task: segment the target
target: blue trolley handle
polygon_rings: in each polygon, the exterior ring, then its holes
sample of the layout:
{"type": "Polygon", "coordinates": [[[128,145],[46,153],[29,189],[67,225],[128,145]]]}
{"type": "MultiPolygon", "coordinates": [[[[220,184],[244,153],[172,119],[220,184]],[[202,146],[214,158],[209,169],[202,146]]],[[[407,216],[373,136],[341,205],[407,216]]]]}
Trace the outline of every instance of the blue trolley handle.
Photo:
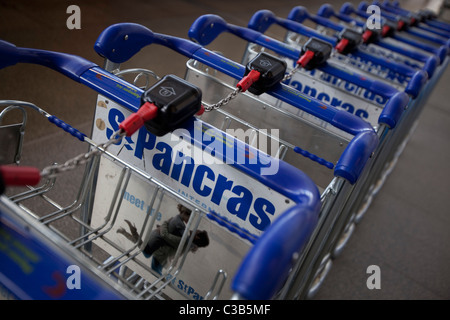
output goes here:
{"type": "MultiPolygon", "coordinates": [[[[408,50],[396,45],[387,42],[382,39],[377,39],[374,43],[381,47],[405,56],[418,61],[424,63],[423,67],[422,69],[426,71],[429,79],[433,76],[434,72],[438,65],[438,58],[435,54],[430,55],[426,55],[419,52],[408,50]]],[[[336,17],[338,19],[347,23],[353,23],[362,28],[365,26],[365,23],[359,20],[353,18],[340,12],[335,12],[330,4],[323,4],[319,9],[317,15],[326,18],[336,17]]]]}
{"type": "MultiPolygon", "coordinates": [[[[441,65],[444,61],[448,53],[448,50],[446,46],[441,46],[438,48],[415,41],[402,36],[402,35],[397,32],[395,32],[392,37],[394,39],[407,44],[413,46],[430,53],[434,54],[439,57],[439,62],[441,65]]],[[[370,15],[360,8],[364,6],[364,3],[360,4],[356,10],[351,3],[346,3],[341,7],[340,12],[347,15],[355,14],[361,17],[366,19],[370,17],[370,15]]]]}
{"type": "Polygon", "coordinates": [[[316,210],[319,210],[319,206],[314,203],[304,205],[300,204],[289,209],[277,218],[258,240],[246,256],[237,271],[232,281],[232,290],[238,294],[240,298],[251,300],[264,300],[271,299],[286,281],[289,271],[292,267],[295,260],[295,255],[300,252],[312,233],[315,220],[317,216],[316,210]]]}
{"type": "Polygon", "coordinates": [[[0,69],[20,63],[38,64],[52,69],[64,75],[77,82],[84,84],[118,103],[128,108],[131,112],[135,112],[141,107],[141,100],[142,90],[103,70],[94,63],[87,60],[81,57],[69,54],[57,52],[35,49],[18,47],[6,41],[0,40],[0,69]],[[122,90],[117,89],[119,86],[122,90]]]}
{"type": "MultiPolygon", "coordinates": [[[[245,75],[245,67],[212,51],[205,48],[198,44],[186,39],[152,32],[151,30],[139,24],[129,23],[119,23],[106,28],[99,36],[94,47],[97,53],[115,63],[122,63],[128,60],[144,47],[152,43],[165,46],[189,58],[194,59],[240,81],[245,75]]],[[[267,92],[271,96],[290,104],[350,134],[355,136],[341,156],[334,170],[335,175],[345,178],[352,184],[356,182],[369,157],[378,145],[378,138],[374,130],[368,122],[343,110],[329,106],[318,100],[303,94],[295,89],[280,83],[267,92]]]]}
{"type": "MultiPolygon", "coordinates": [[[[318,69],[344,80],[357,85],[388,99],[389,101],[379,117],[379,123],[384,124],[393,129],[409,101],[406,93],[411,95],[415,98],[425,84],[427,79],[427,74],[423,71],[408,70],[408,75],[413,76],[409,84],[405,93],[401,93],[394,88],[382,82],[369,79],[354,73],[348,73],[326,63],[322,66],[319,66],[318,69]]],[[[189,36],[202,45],[206,45],[213,41],[219,34],[225,31],[229,32],[241,38],[268,48],[277,53],[296,61],[300,58],[301,51],[273,38],[268,37],[257,31],[247,28],[229,24],[224,19],[219,16],[211,14],[207,14],[200,17],[194,22],[189,30],[189,36]]],[[[267,17],[271,14],[266,10],[262,12],[267,17]]],[[[266,18],[261,20],[267,21],[266,18]]]]}

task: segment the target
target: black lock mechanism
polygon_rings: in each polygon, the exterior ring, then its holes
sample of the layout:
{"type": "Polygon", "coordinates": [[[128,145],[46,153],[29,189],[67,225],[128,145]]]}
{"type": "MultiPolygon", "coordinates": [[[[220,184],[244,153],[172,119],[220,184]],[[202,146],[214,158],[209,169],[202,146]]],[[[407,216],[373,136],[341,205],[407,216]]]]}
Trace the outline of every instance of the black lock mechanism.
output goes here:
{"type": "Polygon", "coordinates": [[[351,52],[353,50],[362,42],[362,34],[358,31],[347,28],[344,28],[338,35],[339,42],[337,43],[336,47],[335,47],[338,52],[342,54],[347,54],[351,52]]]}
{"type": "Polygon", "coordinates": [[[302,52],[300,57],[297,63],[307,70],[311,70],[325,63],[330,56],[332,51],[332,45],[329,43],[319,39],[313,37],[306,42],[302,48],[302,52]]]}
{"type": "Polygon", "coordinates": [[[285,75],[287,67],[287,63],[280,59],[265,52],[261,52],[246,65],[246,69],[245,76],[238,82],[237,87],[241,89],[244,93],[247,89],[252,93],[258,95],[268,91],[274,86],[282,81],[285,75]]]}
{"type": "Polygon", "coordinates": [[[204,110],[201,103],[202,93],[200,89],[188,82],[174,75],[167,75],[157,83],[143,93],[141,100],[141,106],[138,111],[130,116],[121,123],[119,128],[125,132],[127,136],[130,136],[145,124],[147,130],[157,136],[162,136],[182,126],[185,121],[196,114],[200,114],[204,110]]]}

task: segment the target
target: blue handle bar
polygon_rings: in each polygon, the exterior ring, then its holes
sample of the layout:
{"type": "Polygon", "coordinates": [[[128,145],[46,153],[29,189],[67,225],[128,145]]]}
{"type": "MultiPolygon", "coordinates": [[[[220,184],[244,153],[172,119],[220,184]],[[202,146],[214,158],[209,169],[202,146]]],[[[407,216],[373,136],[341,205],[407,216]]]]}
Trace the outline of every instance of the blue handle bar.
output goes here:
{"type": "Polygon", "coordinates": [[[27,48],[20,48],[6,41],[0,40],[0,69],[20,63],[38,64],[54,70],[64,75],[77,82],[87,85],[102,94],[110,98],[128,108],[134,112],[138,110],[140,106],[140,98],[143,92],[142,90],[107,72],[98,67],[95,63],[89,61],[81,57],[65,53],[27,48]],[[124,90],[117,90],[119,86],[124,90]]]}
{"type": "MultiPolygon", "coordinates": [[[[428,75],[428,79],[432,77],[439,63],[437,55],[427,55],[417,52],[405,49],[400,46],[395,45],[387,42],[382,39],[378,39],[375,44],[381,47],[405,56],[418,61],[424,63],[422,70],[426,71],[428,75]]],[[[347,23],[354,23],[360,27],[364,27],[365,23],[359,20],[342,13],[334,11],[332,5],[328,4],[323,4],[319,9],[317,14],[325,18],[335,17],[338,19],[347,23]]],[[[351,4],[344,4],[344,6],[349,5],[351,6],[351,4]]]]}
{"type": "MultiPolygon", "coordinates": [[[[408,39],[397,32],[391,37],[396,40],[418,48],[428,52],[436,55],[440,59],[439,64],[443,63],[448,53],[448,50],[446,46],[441,46],[437,48],[420,42],[408,39]]],[[[361,7],[367,7],[367,4],[363,1],[356,10],[351,3],[346,3],[341,7],[340,12],[347,15],[355,14],[365,19],[369,18],[371,16],[365,12],[367,11],[362,10],[361,7]]]]}
{"type": "MultiPolygon", "coordinates": [[[[398,91],[387,85],[382,84],[382,82],[369,79],[357,74],[350,74],[344,71],[326,64],[317,68],[318,69],[364,88],[370,90],[383,97],[390,98],[398,91]]],[[[302,33],[308,29],[298,22],[277,17],[270,10],[260,10],[253,15],[249,23],[249,27],[255,30],[266,30],[272,24],[278,24],[287,29],[298,33],[302,33]]],[[[390,61],[385,60],[383,64],[389,64],[390,69],[411,78],[405,90],[406,93],[416,98],[426,83],[428,75],[423,71],[418,71],[405,65],[398,64],[391,66],[390,61]]],[[[269,48],[274,51],[289,58],[296,60],[300,57],[301,51],[297,49],[286,50],[286,44],[261,34],[259,37],[246,37],[247,33],[245,28],[232,26],[233,30],[239,28],[243,31],[238,32],[229,31],[240,36],[249,41],[252,41],[262,46],[269,48]]],[[[190,30],[190,35],[193,36],[208,34],[210,38],[219,31],[208,33],[211,29],[200,27],[207,25],[204,22],[211,20],[219,20],[218,19],[204,19],[203,23],[194,25],[190,30]]],[[[359,52],[359,56],[363,59],[370,60],[382,61],[382,59],[376,58],[363,52],[359,52]]],[[[308,37],[315,33],[309,31],[308,37]]],[[[333,38],[333,43],[337,42],[333,38]]],[[[399,106],[400,109],[405,106],[399,106]]],[[[222,24],[226,23],[223,20],[222,24]]]]}
{"type": "Polygon", "coordinates": [[[5,41],[0,40],[0,49],[2,54],[2,58],[0,61],[0,68],[2,68],[20,63],[27,63],[38,64],[58,71],[62,73],[75,81],[79,81],[79,76],[89,69],[97,65],[80,57],[68,54],[64,54],[42,50],[37,49],[19,48],[12,44],[5,41]]]}
{"type": "MultiPolygon", "coordinates": [[[[245,67],[216,53],[205,48],[198,44],[186,39],[152,32],[143,26],[138,27],[132,23],[121,23],[123,24],[110,26],[104,30],[95,43],[95,50],[101,55],[108,59],[113,58],[112,62],[118,62],[129,57],[129,52],[138,52],[145,44],[153,43],[165,46],[189,58],[194,59],[231,77],[238,80],[242,79],[245,73],[245,67]],[[133,30],[138,30],[140,42],[135,48],[128,48],[125,54],[121,54],[123,51],[120,45],[127,45],[127,42],[120,39],[131,39],[133,30]],[[114,43],[118,38],[118,42],[114,43]]],[[[364,145],[364,147],[352,149],[358,151],[357,155],[346,151],[342,154],[335,168],[335,173],[344,175],[351,183],[355,183],[364,167],[367,160],[378,145],[378,139],[374,130],[366,121],[347,112],[327,105],[318,100],[305,95],[294,89],[280,83],[266,93],[280,100],[288,103],[352,135],[361,136],[361,139],[353,139],[350,144],[354,143],[364,145]]]]}
{"type": "Polygon", "coordinates": [[[272,298],[285,282],[289,272],[293,265],[293,258],[295,254],[300,252],[303,246],[312,233],[317,217],[317,206],[300,204],[289,209],[277,218],[258,240],[258,242],[252,247],[240,266],[232,282],[232,289],[246,299],[251,300],[267,300],[272,298]]]}

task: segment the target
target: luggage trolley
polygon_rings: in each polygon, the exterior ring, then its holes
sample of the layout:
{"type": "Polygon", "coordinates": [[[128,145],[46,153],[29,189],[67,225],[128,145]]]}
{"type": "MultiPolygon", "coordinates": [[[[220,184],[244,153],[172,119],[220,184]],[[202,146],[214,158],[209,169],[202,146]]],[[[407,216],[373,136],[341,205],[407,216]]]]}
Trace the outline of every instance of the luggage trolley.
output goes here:
{"type": "Polygon", "coordinates": [[[18,101],[2,101],[1,106],[13,106],[25,113],[28,108],[38,113],[79,140],[88,151],[62,164],[51,164],[43,169],[2,164],[0,168],[1,186],[7,190],[0,198],[1,263],[0,270],[0,283],[14,298],[29,299],[159,299],[200,298],[269,299],[284,285],[295,255],[300,254],[317,224],[320,205],[320,195],[313,181],[302,172],[283,161],[275,159],[192,116],[201,109],[201,90],[174,76],[166,76],[146,91],[127,82],[80,57],[63,53],[18,47],[0,40],[1,68],[20,63],[39,64],[53,69],[101,94],[98,103],[103,112],[106,108],[119,127],[114,133],[98,111],[94,123],[104,135],[94,134],[92,139],[44,110],[30,103],[18,101]],[[159,274],[141,254],[154,225],[172,216],[177,203],[193,209],[170,265],[159,274]],[[67,178],[70,186],[76,179],[68,174],[81,172],[82,177],[79,190],[72,199],[63,199],[70,205],[60,205],[51,199],[51,195],[57,196],[60,182],[67,178]],[[141,100],[157,92],[166,92],[168,86],[173,86],[179,95],[177,102],[153,98],[153,103],[169,103],[172,110],[155,112],[151,104],[141,100]],[[209,259],[200,244],[195,258],[189,252],[200,228],[210,233],[209,259]],[[181,150],[198,150],[197,154],[217,160],[210,165],[186,162],[181,150]],[[213,154],[207,150],[212,140],[201,139],[205,133],[212,135],[224,146],[225,152],[213,154]],[[134,231],[129,230],[132,238],[137,234],[138,241],[129,241],[121,227],[136,227],[134,231]],[[261,174],[275,162],[279,166],[277,175],[261,174]],[[143,137],[144,149],[131,148],[133,139],[143,137]],[[72,282],[63,278],[67,270],[82,277],[72,282]],[[179,162],[171,162],[170,150],[178,151],[179,162]],[[30,185],[22,192],[12,188],[16,185],[30,185]],[[227,208],[241,210],[234,215],[226,214],[227,208]],[[253,162],[235,160],[246,159],[245,155],[252,155],[253,162]],[[98,136],[106,144],[96,144],[98,136]],[[251,213],[241,211],[251,205],[251,213]],[[142,166],[143,157],[151,161],[142,166]],[[185,196],[196,192],[200,197],[185,196]],[[226,269],[215,266],[224,262],[226,269]],[[201,195],[212,199],[200,201],[201,195]],[[143,152],[141,158],[136,157],[136,152],[143,152]],[[131,154],[136,160],[126,159],[131,154]],[[231,282],[229,274],[235,274],[231,282]]]}
{"type": "MultiPolygon", "coordinates": [[[[378,138],[370,124],[348,112],[331,107],[282,84],[278,83],[266,93],[290,104],[306,113],[303,118],[280,109],[258,98],[252,94],[244,93],[238,94],[224,106],[217,109],[213,112],[206,112],[201,115],[201,119],[224,130],[237,129],[261,131],[265,128],[277,128],[283,126],[279,134],[281,147],[276,151],[283,160],[301,169],[314,180],[322,194],[322,203],[321,218],[313,236],[315,241],[311,242],[306,254],[299,259],[298,266],[303,267],[296,276],[302,281],[300,290],[303,298],[307,296],[312,282],[316,277],[318,267],[326,265],[328,270],[331,263],[328,256],[324,265],[316,260],[322,253],[322,246],[340,213],[342,206],[353,189],[353,185],[366,170],[366,161],[378,145],[378,138]],[[360,151],[364,152],[356,163],[356,158],[345,160],[348,156],[354,157],[360,151]],[[360,150],[355,149],[354,143],[361,144],[360,150]],[[334,177],[326,167],[334,168],[334,177]],[[354,171],[350,175],[341,171],[354,171]],[[346,165],[342,165],[344,161],[351,161],[346,165]],[[315,151],[312,155],[308,150],[315,151]]],[[[188,57],[186,80],[202,88],[203,96],[206,105],[212,105],[235,90],[230,84],[236,80],[242,79],[245,73],[245,67],[186,39],[154,33],[145,27],[133,24],[120,24],[109,27],[101,34],[96,43],[96,51],[111,62],[119,64],[128,60],[142,48],[150,43],[164,45],[188,57]],[[128,42],[125,36],[136,39],[139,34],[139,42],[128,42]]],[[[289,295],[287,290],[278,298],[297,298],[300,296],[289,295]]],[[[269,136],[273,144],[274,137],[269,136]]]]}
{"type": "MultiPolygon", "coordinates": [[[[382,148],[389,148],[382,143],[391,138],[392,132],[396,128],[396,124],[401,116],[409,100],[406,93],[402,93],[377,81],[369,79],[357,74],[347,72],[331,64],[323,65],[318,64],[317,69],[328,78],[337,77],[341,82],[341,91],[337,90],[331,84],[318,78],[300,71],[292,75],[292,83],[299,89],[308,86],[314,97],[320,96],[335,97],[345,105],[355,106],[362,109],[371,119],[365,119],[378,129],[379,136],[381,141],[377,153],[389,151],[382,148]],[[367,96],[368,92],[388,101],[383,111],[383,105],[375,104],[371,101],[364,101],[363,96],[367,96]],[[345,81],[349,84],[361,87],[362,91],[359,98],[357,94],[347,94],[344,89],[345,81]],[[381,90],[376,90],[377,86],[381,90]]],[[[302,52],[293,48],[287,48],[285,44],[253,30],[229,24],[221,17],[214,15],[205,15],[196,19],[189,32],[190,37],[203,45],[207,45],[222,32],[229,32],[250,42],[248,46],[249,50],[246,54],[249,58],[244,58],[245,63],[258,53],[254,48],[257,45],[270,49],[279,55],[290,58],[287,64],[291,66],[302,56],[302,52]]],[[[412,97],[416,98],[426,82],[426,75],[424,71],[414,73],[410,70],[410,74],[414,74],[413,80],[409,82],[406,90],[412,97]]],[[[336,248],[332,252],[332,256],[337,256],[349,238],[354,227],[351,220],[339,242],[335,235],[336,248]]],[[[273,14],[266,10],[262,10],[253,16],[259,21],[263,21],[267,25],[271,24],[276,18],[273,14]]],[[[353,195],[356,199],[359,189],[364,190],[365,179],[360,179],[353,195]]],[[[381,161],[382,156],[377,154],[372,164],[380,166],[383,164],[375,161],[381,161]]],[[[278,104],[277,106],[291,112],[296,112],[291,107],[278,104]]],[[[260,95],[260,99],[273,102],[270,98],[260,95]]],[[[343,215],[341,224],[350,219],[343,215]]],[[[336,231],[339,235],[342,227],[336,227],[336,231]]],[[[376,170],[372,166],[371,173],[376,170]]],[[[309,93],[307,90],[302,92],[309,93]]]]}

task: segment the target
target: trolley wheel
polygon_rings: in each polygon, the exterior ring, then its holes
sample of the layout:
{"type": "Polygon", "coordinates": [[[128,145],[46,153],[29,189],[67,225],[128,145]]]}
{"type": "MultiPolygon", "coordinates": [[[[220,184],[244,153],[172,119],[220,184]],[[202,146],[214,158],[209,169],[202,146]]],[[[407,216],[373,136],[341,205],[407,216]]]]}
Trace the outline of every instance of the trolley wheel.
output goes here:
{"type": "Polygon", "coordinates": [[[356,226],[352,219],[346,226],[344,231],[341,235],[337,243],[337,244],[332,253],[332,258],[335,259],[341,254],[344,248],[348,242],[355,229],[356,226]]]}
{"type": "Polygon", "coordinates": [[[373,200],[373,192],[374,186],[371,186],[366,196],[365,197],[363,202],[356,214],[354,220],[355,224],[359,224],[365,214],[370,206],[373,200]]]}
{"type": "Polygon", "coordinates": [[[331,268],[332,264],[332,260],[330,254],[327,254],[323,259],[321,264],[318,269],[316,273],[313,281],[308,291],[307,295],[307,299],[312,299],[317,293],[319,289],[323,283],[331,268]]]}

